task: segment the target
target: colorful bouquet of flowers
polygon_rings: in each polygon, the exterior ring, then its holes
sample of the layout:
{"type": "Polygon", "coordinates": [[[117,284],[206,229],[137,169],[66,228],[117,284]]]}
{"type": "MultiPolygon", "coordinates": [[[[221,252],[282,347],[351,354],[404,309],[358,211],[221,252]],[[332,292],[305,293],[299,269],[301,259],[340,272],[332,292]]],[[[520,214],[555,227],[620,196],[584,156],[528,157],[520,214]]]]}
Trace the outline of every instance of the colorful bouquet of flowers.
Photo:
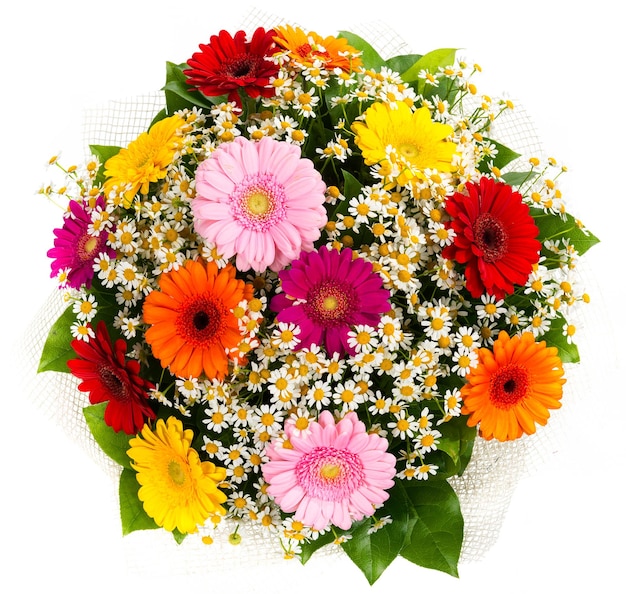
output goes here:
{"type": "Polygon", "coordinates": [[[556,179],[566,170],[553,159],[523,156],[497,137],[497,124],[515,105],[479,93],[473,82],[481,67],[461,61],[452,48],[383,58],[365,39],[348,32],[326,37],[288,25],[213,35],[185,64],[168,63],[163,108],[144,132],[126,146],[91,145],[91,158],[82,166],[63,167],[67,185],[43,193],[68,201],[48,257],[67,306],[51,330],[40,357],[39,370],[71,373],[88,399],[84,417],[98,446],[121,468],[119,490],[123,533],[162,527],[179,543],[192,534],[211,544],[212,527],[229,522],[231,543],[238,542],[240,525],[254,524],[277,540],[285,556],[308,560],[319,548],[338,543],[372,584],[397,556],[456,576],[464,535],[464,517],[451,481],[465,472],[477,440],[511,441],[533,434],[561,404],[566,364],[579,360],[570,313],[588,298],[575,275],[579,257],[599,240],[568,212],[556,179]]]}

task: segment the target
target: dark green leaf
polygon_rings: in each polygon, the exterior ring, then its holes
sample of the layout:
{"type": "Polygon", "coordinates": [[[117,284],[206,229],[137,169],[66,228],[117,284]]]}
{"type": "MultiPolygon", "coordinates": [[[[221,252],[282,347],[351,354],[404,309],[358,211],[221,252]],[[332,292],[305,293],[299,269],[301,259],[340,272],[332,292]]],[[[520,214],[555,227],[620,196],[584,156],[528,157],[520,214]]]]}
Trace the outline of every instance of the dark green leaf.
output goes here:
{"type": "Polygon", "coordinates": [[[361,58],[363,66],[368,69],[380,69],[385,63],[385,61],[379,54],[367,41],[355,34],[349,32],[341,31],[338,36],[344,38],[348,41],[349,45],[362,52],[361,58]]]}
{"type": "Polygon", "coordinates": [[[458,563],[463,539],[464,523],[457,494],[446,481],[413,481],[405,483],[406,497],[411,503],[417,518],[407,543],[401,552],[402,557],[420,566],[438,570],[458,578],[458,563]]]}
{"type": "Polygon", "coordinates": [[[122,524],[122,531],[123,535],[127,535],[134,531],[138,530],[155,529],[159,527],[151,517],[147,515],[141,502],[138,497],[138,491],[140,486],[136,479],[136,472],[130,469],[124,468],[121,474],[119,484],[119,492],[120,512],[122,524]]]}
{"type": "Polygon", "coordinates": [[[599,242],[598,238],[580,224],[575,218],[568,214],[563,217],[559,215],[548,213],[542,213],[534,216],[536,223],[540,230],[539,239],[542,243],[547,240],[556,241],[562,238],[569,239],[569,243],[576,249],[580,256],[599,242]]]}
{"type": "Polygon", "coordinates": [[[75,318],[72,308],[68,307],[52,326],[50,330],[43,348],[37,371],[42,372],[47,371],[66,372],[70,371],[67,365],[68,360],[77,356],[71,346],[72,337],[70,329],[71,325],[75,318]]]}
{"type": "Polygon", "coordinates": [[[455,467],[454,474],[462,475],[469,462],[472,454],[477,429],[467,426],[467,416],[462,415],[454,418],[438,427],[443,434],[438,443],[438,449],[446,453],[452,461],[455,467]]]}
{"type": "Polygon", "coordinates": [[[83,411],[87,424],[94,438],[103,451],[113,460],[125,468],[130,468],[130,461],[126,452],[129,448],[129,440],[135,436],[126,434],[122,431],[116,432],[104,422],[104,411],[109,402],[105,402],[83,408],[83,411]]]}
{"type": "Polygon", "coordinates": [[[167,109],[167,113],[172,114],[176,111],[188,108],[198,107],[206,109],[211,109],[215,103],[223,100],[223,97],[209,98],[194,90],[187,84],[184,72],[186,64],[177,65],[171,62],[166,62],[166,83],[163,89],[165,94],[167,109]]]}
{"type": "Polygon", "coordinates": [[[308,541],[301,543],[301,550],[299,557],[302,564],[305,564],[311,557],[314,553],[323,547],[333,543],[336,537],[331,530],[321,535],[315,540],[308,541]]]}
{"type": "Polygon", "coordinates": [[[369,535],[372,524],[372,519],[368,519],[357,526],[352,532],[352,537],[341,546],[351,559],[361,570],[370,584],[374,583],[397,556],[407,543],[417,520],[417,516],[410,501],[406,498],[406,492],[401,484],[395,486],[390,492],[390,498],[382,509],[377,512],[378,517],[390,516],[393,521],[369,535]]]}

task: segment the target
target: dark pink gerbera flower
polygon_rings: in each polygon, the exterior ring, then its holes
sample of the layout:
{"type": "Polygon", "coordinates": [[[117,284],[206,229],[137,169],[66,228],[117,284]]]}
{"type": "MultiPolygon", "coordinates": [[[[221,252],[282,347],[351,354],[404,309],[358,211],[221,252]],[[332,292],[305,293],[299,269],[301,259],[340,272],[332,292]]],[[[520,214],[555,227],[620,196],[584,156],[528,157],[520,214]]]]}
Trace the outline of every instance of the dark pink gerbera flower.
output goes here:
{"type": "Polygon", "coordinates": [[[195,52],[187,62],[189,68],[184,71],[188,84],[207,96],[217,96],[228,94],[228,100],[241,106],[240,89],[252,98],[273,96],[274,91],[269,85],[269,79],[278,73],[278,65],[270,59],[276,48],[274,40],[275,32],[259,27],[255,31],[250,42],[246,41],[246,33],[240,29],[233,38],[229,32],[223,30],[216,36],[211,36],[209,44],[199,44],[200,52],[195,52]]]}
{"type": "MultiPolygon", "coordinates": [[[[47,252],[48,257],[52,259],[51,268],[51,277],[56,277],[62,269],[68,271],[65,283],[68,287],[78,289],[83,285],[90,288],[94,273],[93,266],[95,258],[103,253],[114,259],[116,253],[107,243],[108,230],[103,230],[96,234],[90,233],[88,228],[91,223],[91,213],[93,209],[72,199],[69,203],[69,209],[62,227],[54,230],[54,247],[47,252]]],[[[94,208],[104,208],[105,201],[103,196],[99,196],[96,200],[94,208]]]]}
{"type": "Polygon", "coordinates": [[[294,323],[301,328],[299,348],[305,348],[314,344],[325,347],[329,354],[355,353],[348,343],[348,334],[353,325],[368,325],[376,328],[382,314],[390,309],[390,292],[383,288],[382,278],[374,272],[371,263],[359,257],[354,257],[354,252],[347,247],[339,251],[322,246],[319,251],[303,252],[298,259],[293,261],[290,268],[280,271],[279,275],[283,292],[272,298],[271,307],[277,313],[278,322],[294,323]]]}

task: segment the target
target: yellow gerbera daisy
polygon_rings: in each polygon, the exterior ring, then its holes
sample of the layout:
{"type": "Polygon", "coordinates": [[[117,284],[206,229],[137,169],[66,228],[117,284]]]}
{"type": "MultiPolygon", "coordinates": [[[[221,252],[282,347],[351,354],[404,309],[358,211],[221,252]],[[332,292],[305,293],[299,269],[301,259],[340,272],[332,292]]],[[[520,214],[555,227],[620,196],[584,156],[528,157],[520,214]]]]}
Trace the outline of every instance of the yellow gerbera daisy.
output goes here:
{"type": "Polygon", "coordinates": [[[322,37],[314,32],[305,32],[300,28],[288,25],[275,27],[275,31],[279,34],[273,39],[279,46],[285,49],[288,56],[302,67],[310,67],[317,63],[321,62],[324,68],[330,71],[337,68],[349,73],[358,70],[361,64],[360,52],[348,44],[346,38],[337,38],[333,36],[322,37]]]}
{"type": "Polygon", "coordinates": [[[550,415],[549,410],[561,407],[562,387],[565,382],[563,366],[555,347],[548,347],[545,341],[536,342],[532,332],[526,332],[518,336],[510,337],[505,331],[501,331],[491,350],[484,347],[478,350],[479,363],[467,376],[468,383],[461,389],[463,400],[462,414],[469,414],[468,426],[479,425],[481,436],[488,440],[495,438],[501,441],[515,440],[525,434],[535,434],[535,424],[545,425],[550,415]]]}
{"type": "Polygon", "coordinates": [[[137,473],[137,480],[141,486],[137,494],[146,512],[160,526],[170,531],[177,529],[182,533],[192,533],[214,513],[224,514],[225,510],[221,505],[228,497],[218,489],[218,484],[227,476],[224,468],[217,467],[211,462],[201,461],[197,452],[190,446],[194,435],[191,430],[183,430],[182,421],[170,416],[165,423],[162,418],[158,420],[154,432],[148,425],[144,425],[141,435],[129,440],[130,447],[127,452],[137,473]]]}
{"type": "Polygon", "coordinates": [[[398,167],[399,173],[396,181],[403,186],[415,177],[420,177],[423,170],[432,169],[442,172],[452,172],[452,159],[456,151],[456,143],[447,140],[453,132],[453,128],[446,124],[432,122],[429,109],[424,106],[414,111],[405,103],[399,103],[393,108],[388,104],[377,102],[366,110],[364,121],[352,123],[352,129],[356,135],[355,140],[367,165],[382,164],[389,164],[389,159],[398,167]],[[391,153],[387,152],[391,146],[391,153]]]}
{"type": "Polygon", "coordinates": [[[159,121],[152,126],[149,131],[143,133],[117,154],[106,161],[104,174],[108,178],[103,186],[106,194],[115,188],[123,192],[123,204],[127,209],[132,203],[136,193],[148,194],[150,183],[156,182],[165,177],[167,168],[171,164],[175,154],[180,147],[180,130],[185,123],[181,117],[175,115],[159,121]]]}

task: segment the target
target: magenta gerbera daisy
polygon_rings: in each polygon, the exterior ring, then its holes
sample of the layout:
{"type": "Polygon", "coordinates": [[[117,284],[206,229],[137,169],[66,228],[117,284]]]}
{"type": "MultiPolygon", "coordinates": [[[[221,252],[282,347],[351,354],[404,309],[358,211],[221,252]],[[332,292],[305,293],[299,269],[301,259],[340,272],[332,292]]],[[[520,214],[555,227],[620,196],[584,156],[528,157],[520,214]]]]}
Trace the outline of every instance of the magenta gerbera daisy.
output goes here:
{"type": "Polygon", "coordinates": [[[359,257],[349,247],[339,251],[322,246],[318,251],[302,253],[298,260],[294,260],[290,268],[279,272],[283,292],[276,295],[271,302],[271,308],[276,311],[278,322],[294,323],[300,327],[298,348],[306,348],[313,344],[325,347],[329,354],[339,353],[342,357],[346,352],[353,354],[355,350],[348,343],[348,334],[352,326],[359,324],[376,327],[382,315],[390,310],[390,292],[383,287],[382,277],[374,272],[371,262],[359,257]]]}
{"type": "Polygon", "coordinates": [[[269,485],[267,491],[286,514],[294,512],[295,519],[317,530],[323,530],[331,524],[343,529],[349,529],[353,522],[371,516],[388,498],[387,490],[393,486],[395,473],[395,457],[387,451],[388,441],[376,434],[368,434],[364,423],[360,421],[355,412],[350,412],[337,423],[330,412],[326,410],[321,413],[318,422],[311,422],[307,431],[296,431],[294,422],[286,422],[285,437],[290,446],[285,448],[283,440],[271,442],[265,449],[270,461],[262,465],[263,478],[269,485]]]}
{"type": "Polygon", "coordinates": [[[89,393],[89,400],[92,405],[108,401],[104,414],[104,422],[117,432],[121,430],[127,434],[134,434],[142,428],[146,420],[157,418],[149,403],[148,392],[155,385],[140,376],[140,363],[136,360],[126,358],[126,342],[122,339],[117,339],[113,344],[104,321],[100,321],[97,326],[94,337],[88,341],[72,340],[71,345],[78,358],[69,360],[67,364],[72,374],[81,380],[78,390],[89,393]]]}
{"type": "Polygon", "coordinates": [[[265,137],[256,143],[239,136],[234,141],[220,145],[209,157],[198,166],[196,173],[196,196],[192,203],[195,229],[208,242],[214,243],[218,252],[226,259],[236,255],[236,267],[243,272],[252,269],[259,273],[269,268],[275,271],[282,269],[303,251],[311,251],[328,219],[324,205],[326,186],[310,160],[301,157],[300,147],[265,137]]]}
{"type": "Polygon", "coordinates": [[[217,96],[228,94],[228,99],[241,106],[240,89],[252,98],[262,97],[271,97],[275,91],[269,84],[269,79],[278,73],[278,65],[271,59],[276,47],[274,41],[275,32],[260,27],[255,30],[250,41],[246,41],[246,31],[237,31],[234,36],[223,30],[217,35],[211,36],[209,44],[199,45],[200,52],[195,52],[186,64],[190,67],[184,71],[188,84],[207,96],[217,96]]]}
{"type": "Polygon", "coordinates": [[[96,200],[93,209],[83,203],[72,200],[69,203],[69,209],[66,214],[63,226],[54,230],[54,247],[47,251],[47,256],[52,259],[51,266],[51,277],[55,277],[62,271],[67,271],[65,282],[66,287],[78,289],[82,286],[90,288],[94,273],[93,265],[95,258],[104,253],[113,259],[115,252],[107,243],[108,231],[90,232],[88,227],[91,223],[91,212],[95,209],[104,208],[105,200],[103,196],[99,196],[96,200]]]}

